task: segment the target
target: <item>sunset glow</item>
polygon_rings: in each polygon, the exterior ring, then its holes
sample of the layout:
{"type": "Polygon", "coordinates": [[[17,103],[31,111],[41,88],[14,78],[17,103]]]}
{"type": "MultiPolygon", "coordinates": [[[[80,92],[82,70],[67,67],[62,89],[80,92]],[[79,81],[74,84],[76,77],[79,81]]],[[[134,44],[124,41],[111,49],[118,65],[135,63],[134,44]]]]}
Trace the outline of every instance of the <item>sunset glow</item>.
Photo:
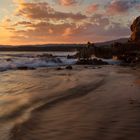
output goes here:
{"type": "Polygon", "coordinates": [[[58,43],[81,43],[89,41],[94,42],[104,41],[116,39],[126,37],[128,37],[130,33],[130,25],[133,20],[139,15],[140,7],[140,0],[1,0],[0,11],[0,44],[8,45],[9,44],[13,45],[26,44],[35,44],[58,43]]]}

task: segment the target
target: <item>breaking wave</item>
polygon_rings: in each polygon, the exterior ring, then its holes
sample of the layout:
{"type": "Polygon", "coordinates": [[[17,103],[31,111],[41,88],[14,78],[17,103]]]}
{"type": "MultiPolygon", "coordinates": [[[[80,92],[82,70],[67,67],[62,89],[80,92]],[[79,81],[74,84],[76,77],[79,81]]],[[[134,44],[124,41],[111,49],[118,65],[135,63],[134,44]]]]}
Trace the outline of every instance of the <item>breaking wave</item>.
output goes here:
{"type": "Polygon", "coordinates": [[[61,55],[60,51],[58,54],[54,53],[55,54],[43,53],[44,52],[40,53],[33,52],[27,53],[29,52],[19,53],[11,52],[9,53],[0,53],[0,71],[13,70],[15,70],[21,68],[33,69],[41,67],[54,67],[68,65],[74,64],[77,61],[74,59],[67,59],[66,55],[68,54],[63,53],[61,55]]]}

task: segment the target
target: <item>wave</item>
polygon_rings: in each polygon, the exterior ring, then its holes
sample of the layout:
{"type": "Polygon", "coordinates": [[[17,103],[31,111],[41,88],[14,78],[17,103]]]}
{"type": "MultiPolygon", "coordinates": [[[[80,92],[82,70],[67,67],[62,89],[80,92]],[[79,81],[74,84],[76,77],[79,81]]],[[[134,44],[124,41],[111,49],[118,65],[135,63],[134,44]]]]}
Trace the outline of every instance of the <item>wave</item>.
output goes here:
{"type": "Polygon", "coordinates": [[[35,69],[39,67],[54,67],[67,65],[71,65],[75,63],[77,61],[74,59],[68,59],[64,56],[54,56],[51,54],[8,54],[4,55],[6,54],[1,54],[0,57],[0,71],[13,70],[25,68],[28,69],[35,69]]]}
{"type": "MultiPolygon", "coordinates": [[[[93,91],[95,90],[104,84],[105,80],[106,77],[102,78],[100,80],[96,82],[94,81],[85,85],[77,85],[77,86],[64,91],[49,99],[48,97],[42,99],[42,104],[41,104],[32,110],[31,109],[30,116],[27,120],[26,120],[21,123],[15,124],[11,130],[10,132],[10,136],[11,136],[10,140],[21,139],[21,136],[24,139],[23,133],[29,131],[26,129],[28,129],[27,125],[31,127],[32,127],[32,122],[34,121],[34,117],[38,117],[36,113],[39,113],[44,110],[48,110],[55,107],[55,106],[60,104],[60,105],[64,102],[66,102],[77,98],[81,99],[80,98],[89,94],[93,91]],[[17,131],[20,130],[22,131],[17,131]],[[23,130],[24,128],[24,132],[23,130]]],[[[26,110],[28,108],[23,107],[19,109],[19,113],[26,113],[25,109],[26,110]],[[24,109],[23,110],[23,111],[20,110],[24,109]],[[25,112],[23,112],[24,110],[25,112]]],[[[20,115],[16,113],[15,115],[15,112],[12,116],[17,117],[20,115]],[[16,115],[18,116],[15,116],[16,115]]],[[[29,139],[33,136],[31,135],[30,134],[29,139]]],[[[39,120],[39,118],[36,119],[39,120]]],[[[10,118],[11,119],[11,115],[10,118]]],[[[42,129],[43,127],[40,129],[42,129]]],[[[34,125],[35,127],[35,124],[34,125]]]]}
{"type": "MultiPolygon", "coordinates": [[[[68,54],[69,55],[73,55],[72,56],[76,53],[74,52],[50,52],[46,53],[42,52],[7,52],[5,53],[1,52],[0,55],[0,71],[14,70],[21,69],[19,70],[31,69],[35,69],[41,67],[56,67],[61,66],[72,65],[76,63],[77,59],[67,59],[68,54]]],[[[101,59],[111,65],[116,65],[120,64],[120,61],[111,59],[101,59]]]]}

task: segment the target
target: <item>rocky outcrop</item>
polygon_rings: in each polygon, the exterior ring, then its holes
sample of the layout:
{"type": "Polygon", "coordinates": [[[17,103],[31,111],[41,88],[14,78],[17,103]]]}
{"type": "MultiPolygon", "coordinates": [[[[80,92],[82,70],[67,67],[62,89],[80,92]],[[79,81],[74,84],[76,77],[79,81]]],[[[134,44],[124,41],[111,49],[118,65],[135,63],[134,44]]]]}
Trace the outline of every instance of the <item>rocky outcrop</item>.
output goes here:
{"type": "Polygon", "coordinates": [[[24,66],[20,66],[16,68],[18,69],[16,70],[35,70],[37,68],[24,66]]]}
{"type": "Polygon", "coordinates": [[[67,66],[66,67],[67,70],[72,70],[74,68],[70,65],[69,65],[67,66]]]}
{"type": "Polygon", "coordinates": [[[95,59],[85,60],[80,60],[75,64],[80,65],[108,65],[108,63],[100,59],[93,58],[95,59]]]}
{"type": "Polygon", "coordinates": [[[130,41],[135,42],[140,42],[140,16],[136,18],[133,22],[130,28],[131,28],[132,33],[131,36],[130,41]]]}

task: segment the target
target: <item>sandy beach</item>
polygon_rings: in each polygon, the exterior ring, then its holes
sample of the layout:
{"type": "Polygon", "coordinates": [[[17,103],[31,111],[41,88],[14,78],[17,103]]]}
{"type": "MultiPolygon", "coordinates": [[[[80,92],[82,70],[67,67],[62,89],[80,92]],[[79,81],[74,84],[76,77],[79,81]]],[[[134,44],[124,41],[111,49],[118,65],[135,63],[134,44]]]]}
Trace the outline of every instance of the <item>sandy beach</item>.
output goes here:
{"type": "MultiPolygon", "coordinates": [[[[99,67],[91,66],[87,67],[81,66],[74,66],[73,70],[61,70],[59,71],[53,68],[38,69],[33,71],[12,71],[8,73],[13,75],[9,78],[7,73],[1,74],[1,78],[8,77],[5,82],[7,82],[14,78],[14,80],[11,86],[7,87],[7,91],[12,89],[17,91],[14,92],[17,96],[10,95],[1,97],[2,102],[0,108],[2,113],[0,118],[1,132],[0,131],[1,136],[0,140],[72,140],[138,140],[140,136],[140,97],[140,81],[139,68],[135,69],[129,67],[111,66],[105,66],[99,67]],[[14,88],[18,84],[18,90],[14,88]]],[[[4,80],[0,82],[4,85],[4,80]]],[[[2,90],[2,84],[0,89],[2,90]]]]}

